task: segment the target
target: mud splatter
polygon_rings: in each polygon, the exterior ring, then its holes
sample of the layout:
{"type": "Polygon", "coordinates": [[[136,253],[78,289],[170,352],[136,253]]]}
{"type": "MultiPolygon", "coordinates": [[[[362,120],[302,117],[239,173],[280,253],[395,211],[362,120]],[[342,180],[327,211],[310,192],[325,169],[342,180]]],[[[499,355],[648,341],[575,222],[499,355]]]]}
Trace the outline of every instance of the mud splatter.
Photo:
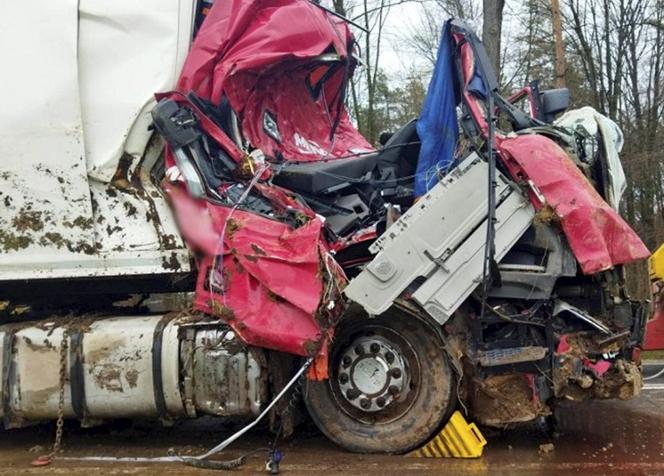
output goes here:
{"type": "Polygon", "coordinates": [[[12,220],[12,224],[15,229],[20,232],[24,232],[29,230],[34,231],[39,231],[45,227],[42,220],[42,211],[36,211],[22,208],[12,220]]]}
{"type": "Polygon", "coordinates": [[[138,211],[136,207],[132,204],[128,202],[124,202],[122,206],[125,208],[128,217],[131,217],[136,215],[138,211]]]}
{"type": "Polygon", "coordinates": [[[119,366],[111,364],[101,364],[103,365],[96,366],[92,372],[96,383],[99,388],[107,390],[111,392],[123,392],[123,386],[121,380],[121,369],[119,366]]]}
{"type": "Polygon", "coordinates": [[[176,271],[181,269],[181,265],[179,261],[175,252],[172,252],[169,258],[162,257],[162,268],[167,270],[171,270],[176,271]]]}
{"type": "Polygon", "coordinates": [[[545,204],[535,215],[533,219],[534,223],[549,224],[555,224],[560,223],[560,219],[555,210],[551,205],[545,204]]]}
{"type": "Polygon", "coordinates": [[[231,218],[227,220],[226,225],[226,229],[225,231],[227,236],[229,240],[232,240],[236,232],[241,229],[241,225],[235,220],[231,218]]]}
{"type": "Polygon", "coordinates": [[[137,382],[139,374],[138,370],[132,369],[130,370],[129,370],[125,373],[125,377],[127,381],[130,388],[134,388],[137,386],[137,382]]]}
{"type": "Polygon", "coordinates": [[[236,318],[234,311],[229,307],[219,303],[215,300],[211,300],[211,305],[213,313],[218,316],[222,318],[224,321],[229,322],[235,320],[236,318]]]}
{"type": "Polygon", "coordinates": [[[94,225],[92,217],[85,217],[80,215],[72,221],[66,220],[62,222],[66,227],[71,228],[77,227],[83,229],[91,229],[94,225]]]}
{"type": "Polygon", "coordinates": [[[0,248],[5,251],[18,251],[26,248],[33,243],[33,237],[26,235],[17,235],[10,231],[0,230],[0,248]]]}
{"type": "Polygon", "coordinates": [[[266,255],[265,251],[256,244],[255,243],[251,243],[250,245],[255,254],[263,256],[267,256],[266,255]]]}

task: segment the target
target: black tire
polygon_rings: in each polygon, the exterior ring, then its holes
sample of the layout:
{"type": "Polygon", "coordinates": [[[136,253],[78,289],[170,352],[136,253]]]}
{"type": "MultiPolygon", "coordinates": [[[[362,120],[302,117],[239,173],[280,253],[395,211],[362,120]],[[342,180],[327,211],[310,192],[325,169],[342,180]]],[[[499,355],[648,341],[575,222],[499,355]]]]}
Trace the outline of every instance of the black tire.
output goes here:
{"type": "MultiPolygon", "coordinates": [[[[356,311],[341,322],[336,332],[329,358],[329,379],[321,382],[307,381],[305,395],[305,403],[315,424],[330,440],[350,451],[364,453],[403,453],[421,446],[447,421],[456,403],[454,396],[455,382],[439,329],[401,309],[394,307],[381,316],[369,319],[366,315],[356,311]],[[361,359],[377,361],[369,352],[377,352],[378,345],[368,346],[375,351],[366,352],[353,343],[373,342],[361,339],[380,339],[398,351],[406,373],[398,393],[391,387],[390,402],[379,410],[375,398],[367,394],[362,394],[365,405],[369,401],[373,411],[364,411],[356,407],[343,386],[355,385],[356,379],[365,386],[352,387],[352,392],[369,387],[377,381],[372,378],[382,367],[375,371],[358,370],[361,359]],[[357,356],[349,365],[349,352],[357,356]],[[343,366],[345,361],[349,366],[347,370],[343,366]],[[347,372],[346,377],[339,375],[347,372]]],[[[388,385],[395,369],[389,368],[375,385],[388,385]]],[[[381,357],[385,351],[381,346],[380,354],[372,354],[381,357]]],[[[384,393],[373,393],[380,399],[384,393]]]]}

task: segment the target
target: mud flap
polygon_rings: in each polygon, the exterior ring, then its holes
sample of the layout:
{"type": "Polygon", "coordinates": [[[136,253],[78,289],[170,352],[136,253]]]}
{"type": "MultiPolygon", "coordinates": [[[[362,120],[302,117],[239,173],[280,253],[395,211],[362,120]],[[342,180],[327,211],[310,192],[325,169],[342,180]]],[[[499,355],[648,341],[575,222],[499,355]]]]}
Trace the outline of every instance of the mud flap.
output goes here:
{"type": "Polygon", "coordinates": [[[468,423],[459,411],[455,411],[450,419],[441,432],[422,447],[407,454],[410,457],[439,458],[477,458],[481,457],[487,441],[474,423],[468,423]]]}

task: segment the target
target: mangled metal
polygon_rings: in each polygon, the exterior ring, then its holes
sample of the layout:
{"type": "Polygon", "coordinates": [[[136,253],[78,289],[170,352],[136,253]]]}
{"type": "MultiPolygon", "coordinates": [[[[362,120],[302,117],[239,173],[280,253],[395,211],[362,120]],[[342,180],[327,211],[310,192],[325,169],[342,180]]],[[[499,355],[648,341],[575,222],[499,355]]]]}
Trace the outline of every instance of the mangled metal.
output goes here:
{"type": "MultiPolygon", "coordinates": [[[[371,245],[370,250],[378,254],[343,291],[348,298],[362,305],[369,314],[377,315],[385,312],[406,289],[416,283],[416,287],[408,291],[414,301],[421,305],[440,325],[445,323],[475,288],[482,277],[482,256],[486,231],[487,189],[482,186],[487,181],[487,164],[473,154],[436,185],[371,245]]],[[[499,261],[530,226],[534,213],[531,206],[503,175],[499,175],[496,240],[497,256],[499,261]]]]}
{"type": "MultiPolygon", "coordinates": [[[[373,151],[352,127],[341,99],[353,68],[352,37],[345,23],[314,5],[293,1],[280,2],[280,14],[238,1],[214,8],[186,62],[177,92],[166,94],[153,114],[158,128],[171,147],[166,167],[177,166],[182,176],[172,175],[167,187],[187,243],[206,254],[200,262],[196,306],[227,321],[247,343],[304,355],[321,355],[319,377],[340,372],[331,364],[327,370],[327,348],[345,304],[339,291],[345,287],[337,263],[354,277],[344,289],[345,298],[363,306],[369,315],[380,315],[403,300],[441,324],[450,323],[458,332],[458,353],[450,355],[464,382],[465,398],[485,423],[496,424],[525,421],[550,413],[551,398],[561,396],[549,384],[562,367],[553,357],[562,334],[594,330],[613,342],[624,340],[623,350],[608,359],[610,368],[622,368],[639,340],[642,313],[619,284],[620,265],[645,257],[648,250],[606,200],[617,201],[620,183],[595,191],[570,137],[582,131],[556,129],[546,124],[569,103],[565,91],[539,92],[535,86],[523,90],[537,104],[535,117],[528,117],[500,96],[480,42],[460,21],[446,23],[436,72],[428,93],[423,123],[407,125],[383,150],[373,151]],[[463,132],[475,152],[454,156],[456,137],[427,132],[436,127],[452,131],[456,122],[456,104],[464,111],[463,132]],[[273,37],[277,28],[312,36],[307,43],[283,42],[273,37]],[[305,25],[284,25],[281,12],[298,9],[312,21],[305,25]],[[494,108],[511,122],[514,132],[499,131],[485,112],[494,108]],[[397,140],[419,140],[418,132],[425,135],[416,156],[397,140]],[[250,39],[273,38],[269,48],[256,49],[250,39]],[[601,290],[583,275],[598,275],[608,284],[601,290]],[[264,14],[264,23],[251,23],[249,16],[264,14]],[[395,203],[407,209],[401,216],[393,212],[395,203]],[[459,89],[455,91],[452,77],[460,77],[459,89]],[[279,333],[286,327],[290,332],[285,340],[279,333]],[[513,402],[524,401],[515,414],[513,402]],[[283,93],[274,99],[275,87],[283,93]]],[[[610,385],[598,375],[589,384],[596,390],[610,385]]],[[[382,397],[384,413],[394,406],[382,397]]],[[[612,393],[598,390],[596,396],[612,393]]]]}
{"type": "MultiPolygon", "coordinates": [[[[570,102],[564,90],[541,92],[533,83],[508,100],[502,97],[480,40],[459,20],[445,23],[438,62],[421,119],[408,123],[377,150],[354,127],[343,101],[356,65],[355,41],[347,21],[306,0],[216,1],[194,40],[174,91],[157,93],[158,104],[150,111],[154,129],[167,146],[132,135],[116,155],[89,153],[96,161],[92,168],[77,158],[83,148],[68,140],[64,145],[78,178],[71,186],[63,174],[62,193],[86,209],[62,210],[62,226],[81,229],[81,249],[68,247],[74,236],[46,235],[44,210],[26,202],[34,194],[24,172],[8,170],[23,200],[12,204],[14,236],[0,235],[0,243],[10,250],[28,249],[37,235],[76,254],[88,250],[95,264],[65,261],[58,275],[52,265],[43,277],[74,277],[116,273],[166,276],[189,272],[189,256],[195,264],[194,307],[203,318],[165,316],[98,318],[68,324],[70,350],[64,367],[57,358],[64,324],[41,321],[1,327],[2,411],[9,426],[57,416],[57,388],[66,380],[65,415],[88,423],[115,416],[263,416],[270,395],[283,395],[295,361],[305,356],[308,376],[304,398],[313,420],[333,441],[356,451],[405,451],[427,440],[460,401],[478,421],[499,427],[550,415],[557,399],[628,398],[640,390],[639,358],[646,308],[626,293],[622,265],[646,257],[646,247],[616,211],[622,188],[617,152],[620,138],[609,122],[592,113],[598,131],[572,112],[557,125],[550,123],[570,102]],[[531,101],[531,116],[513,105],[518,95],[531,101]]],[[[143,104],[136,125],[145,123],[143,104]]],[[[25,263],[16,259],[13,273],[25,263]]]]}

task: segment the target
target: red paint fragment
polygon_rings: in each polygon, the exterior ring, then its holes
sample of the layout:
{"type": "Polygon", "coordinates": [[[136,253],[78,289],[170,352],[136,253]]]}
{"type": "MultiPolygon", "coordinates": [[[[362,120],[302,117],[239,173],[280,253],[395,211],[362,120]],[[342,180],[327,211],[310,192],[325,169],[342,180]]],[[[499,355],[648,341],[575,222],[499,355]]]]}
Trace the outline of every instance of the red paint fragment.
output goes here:
{"type": "Polygon", "coordinates": [[[570,348],[570,346],[568,342],[568,334],[563,334],[565,335],[561,335],[559,341],[558,345],[556,349],[556,354],[560,355],[563,354],[567,353],[567,352],[570,348]]]}
{"type": "Polygon", "coordinates": [[[592,372],[596,378],[601,378],[610,368],[612,364],[605,360],[600,360],[596,363],[591,362],[589,359],[585,358],[582,360],[584,367],[588,368],[592,372]]]}
{"type": "Polygon", "coordinates": [[[328,356],[327,352],[325,352],[315,358],[307,373],[307,379],[314,381],[319,381],[326,380],[329,376],[328,369],[329,367],[328,356]]]}

